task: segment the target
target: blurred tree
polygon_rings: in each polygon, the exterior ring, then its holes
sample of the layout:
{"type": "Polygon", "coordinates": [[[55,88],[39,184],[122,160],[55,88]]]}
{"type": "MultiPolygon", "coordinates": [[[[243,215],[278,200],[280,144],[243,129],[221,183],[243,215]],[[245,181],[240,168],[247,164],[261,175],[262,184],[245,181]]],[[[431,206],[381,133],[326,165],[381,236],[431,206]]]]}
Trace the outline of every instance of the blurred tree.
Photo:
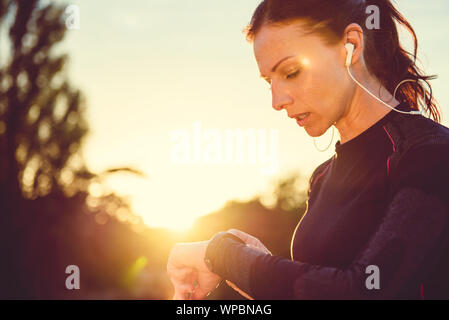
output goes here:
{"type": "MultiPolygon", "coordinates": [[[[85,212],[87,201],[95,216],[95,221],[102,226],[106,223],[108,214],[113,215],[120,210],[122,221],[124,215],[132,216],[134,223],[140,222],[131,212],[126,201],[111,193],[89,194],[92,185],[99,185],[105,176],[121,171],[140,174],[132,168],[114,168],[99,174],[91,173],[85,164],[80,149],[83,139],[89,130],[85,117],[86,103],[81,92],[71,86],[65,67],[68,57],[64,54],[55,54],[55,48],[64,38],[66,32],[64,5],[36,0],[0,0],[0,36],[7,35],[0,42],[0,228],[0,251],[5,258],[0,266],[0,296],[14,297],[13,290],[18,297],[37,297],[24,293],[29,289],[25,274],[34,268],[48,269],[66,250],[61,244],[71,244],[67,234],[80,238],[80,233],[71,230],[81,229],[88,224],[71,213],[85,212]],[[48,260],[39,265],[28,266],[43,256],[48,260]],[[78,221],[73,225],[65,221],[78,221]],[[58,250],[52,256],[49,251],[58,250]],[[59,247],[55,246],[54,242],[60,242],[59,247]],[[63,221],[60,216],[66,216],[63,221]]],[[[71,253],[78,250],[72,246],[71,253]]],[[[106,244],[99,250],[105,250],[106,244]]]]}
{"type": "Polygon", "coordinates": [[[288,174],[272,183],[270,190],[259,197],[259,201],[268,208],[276,208],[287,212],[296,211],[304,206],[307,197],[308,179],[298,172],[294,172],[288,174]]]}
{"type": "MultiPolygon", "coordinates": [[[[11,275],[18,269],[15,258],[20,247],[19,229],[14,228],[22,223],[19,213],[24,204],[23,198],[32,199],[65,190],[57,186],[87,187],[87,180],[92,176],[76,156],[82,137],[87,133],[87,126],[83,116],[84,104],[80,92],[71,87],[64,72],[64,66],[67,59],[66,55],[53,56],[51,52],[55,45],[63,39],[65,32],[65,27],[62,20],[63,8],[53,4],[43,5],[37,0],[22,1],[18,0],[0,0],[0,34],[8,34],[8,39],[1,39],[0,84],[0,178],[2,236],[9,263],[6,274],[11,275]],[[73,159],[74,165],[69,161],[73,159]]],[[[9,287],[14,287],[15,283],[9,283],[9,287]]]]}
{"type": "MultiPolygon", "coordinates": [[[[2,13],[0,15],[2,27],[9,27],[9,47],[10,51],[9,60],[0,72],[0,121],[1,125],[0,146],[1,161],[0,170],[0,186],[10,203],[23,196],[30,199],[67,189],[65,187],[84,189],[93,175],[86,169],[78,152],[82,138],[88,130],[84,116],[85,104],[81,93],[70,86],[64,67],[67,59],[66,55],[52,55],[52,50],[63,38],[66,30],[62,18],[64,9],[53,4],[41,6],[37,0],[22,1],[0,0],[2,13]]],[[[12,214],[11,210],[3,214],[12,214]]],[[[66,190],[73,193],[74,190],[66,190]]]]}

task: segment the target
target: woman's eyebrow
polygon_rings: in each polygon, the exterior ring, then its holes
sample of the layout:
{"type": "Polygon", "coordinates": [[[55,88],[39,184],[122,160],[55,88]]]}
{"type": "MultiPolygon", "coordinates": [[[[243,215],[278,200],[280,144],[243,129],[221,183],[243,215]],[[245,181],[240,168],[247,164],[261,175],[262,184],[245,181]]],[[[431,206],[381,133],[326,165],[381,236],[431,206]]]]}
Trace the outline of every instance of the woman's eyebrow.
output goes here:
{"type": "MultiPolygon", "coordinates": [[[[284,61],[293,57],[295,56],[288,56],[286,57],[285,57],[278,61],[273,67],[271,71],[271,73],[274,73],[279,65],[284,61]]],[[[261,74],[260,77],[264,79],[267,78],[267,77],[261,74]]]]}

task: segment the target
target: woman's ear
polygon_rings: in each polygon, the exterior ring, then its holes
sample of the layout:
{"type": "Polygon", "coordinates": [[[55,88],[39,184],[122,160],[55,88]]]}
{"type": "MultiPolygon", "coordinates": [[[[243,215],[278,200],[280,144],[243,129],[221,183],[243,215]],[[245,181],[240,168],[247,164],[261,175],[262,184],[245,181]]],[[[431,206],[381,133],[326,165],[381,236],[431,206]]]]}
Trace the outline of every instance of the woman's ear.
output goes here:
{"type": "MultiPolygon", "coordinates": [[[[346,27],[344,34],[344,45],[350,43],[354,45],[352,56],[351,65],[357,63],[361,57],[363,57],[364,42],[363,39],[363,31],[361,27],[357,23],[352,23],[346,27]]],[[[346,59],[348,52],[346,47],[342,47],[344,52],[345,56],[344,62],[346,59]]]]}

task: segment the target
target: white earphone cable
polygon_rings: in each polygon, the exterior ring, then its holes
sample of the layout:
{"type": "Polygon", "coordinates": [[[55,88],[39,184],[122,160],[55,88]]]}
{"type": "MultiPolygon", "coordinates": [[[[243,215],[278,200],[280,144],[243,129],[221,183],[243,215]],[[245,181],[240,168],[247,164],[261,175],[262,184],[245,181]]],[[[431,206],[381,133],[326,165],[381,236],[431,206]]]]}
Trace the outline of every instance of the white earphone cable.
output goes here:
{"type": "MultiPolygon", "coordinates": [[[[352,80],[372,97],[394,111],[404,114],[417,115],[423,115],[423,109],[418,111],[414,110],[409,112],[396,109],[396,107],[392,107],[372,93],[359,82],[355,78],[351,72],[350,67],[351,62],[352,58],[352,54],[354,49],[354,45],[348,42],[345,46],[348,52],[346,64],[346,68],[352,80]]],[[[396,98],[396,93],[398,89],[402,83],[416,81],[411,79],[407,79],[400,82],[396,87],[393,94],[393,97],[396,98]]],[[[322,152],[327,150],[332,142],[334,137],[334,130],[332,133],[332,137],[331,141],[326,149],[322,150],[318,148],[316,144],[315,139],[313,139],[315,147],[318,151],[322,152]]],[[[417,83],[420,85],[422,84],[417,83]]]]}
{"type": "MultiPolygon", "coordinates": [[[[384,105],[397,112],[405,114],[418,115],[422,115],[423,111],[412,111],[408,112],[399,110],[394,107],[391,106],[386,103],[373,94],[367,89],[359,82],[358,82],[352,74],[349,66],[346,66],[347,70],[349,74],[353,81],[357,84],[375,99],[384,104],[384,105]]],[[[398,89],[400,85],[406,82],[410,81],[414,81],[415,80],[408,79],[399,83],[397,87],[395,88],[394,93],[394,98],[396,95],[397,89],[398,89]]]]}

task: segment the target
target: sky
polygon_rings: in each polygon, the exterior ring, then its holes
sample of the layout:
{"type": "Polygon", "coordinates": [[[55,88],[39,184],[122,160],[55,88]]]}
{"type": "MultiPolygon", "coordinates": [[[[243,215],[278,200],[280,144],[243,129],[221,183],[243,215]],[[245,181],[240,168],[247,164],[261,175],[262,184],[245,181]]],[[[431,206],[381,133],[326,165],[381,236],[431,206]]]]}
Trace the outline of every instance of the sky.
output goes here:
{"type": "MultiPolygon", "coordinates": [[[[89,168],[97,172],[120,166],[130,166],[143,171],[147,177],[139,178],[124,174],[115,175],[106,181],[108,188],[129,199],[133,209],[150,227],[188,228],[196,218],[220,208],[231,199],[245,201],[260,193],[268,192],[276,179],[294,173],[299,173],[307,178],[318,165],[332,156],[338,138],[337,131],[328,150],[322,153],[316,149],[311,138],[284,112],[275,111],[271,106],[271,95],[267,83],[259,78],[259,71],[250,44],[245,41],[242,31],[260,0],[231,1],[225,0],[135,0],[126,2],[114,0],[56,1],[76,5],[79,9],[79,29],[69,30],[64,41],[58,50],[69,53],[68,73],[73,85],[83,92],[87,100],[87,118],[91,128],[83,147],[83,153],[89,168]],[[216,163],[231,152],[226,147],[226,133],[243,132],[248,133],[256,147],[239,163],[235,161],[216,163]],[[212,150],[222,150],[222,156],[208,161],[201,156],[212,150]]],[[[449,82],[449,65],[446,59],[449,52],[449,3],[445,0],[431,0],[424,3],[418,0],[400,1],[398,7],[416,30],[420,43],[419,54],[425,71],[440,77],[431,84],[443,110],[443,124],[447,125],[446,116],[448,111],[449,95],[445,88],[449,82]]],[[[330,143],[332,135],[330,131],[316,140],[319,148],[325,148],[330,143]]]]}

